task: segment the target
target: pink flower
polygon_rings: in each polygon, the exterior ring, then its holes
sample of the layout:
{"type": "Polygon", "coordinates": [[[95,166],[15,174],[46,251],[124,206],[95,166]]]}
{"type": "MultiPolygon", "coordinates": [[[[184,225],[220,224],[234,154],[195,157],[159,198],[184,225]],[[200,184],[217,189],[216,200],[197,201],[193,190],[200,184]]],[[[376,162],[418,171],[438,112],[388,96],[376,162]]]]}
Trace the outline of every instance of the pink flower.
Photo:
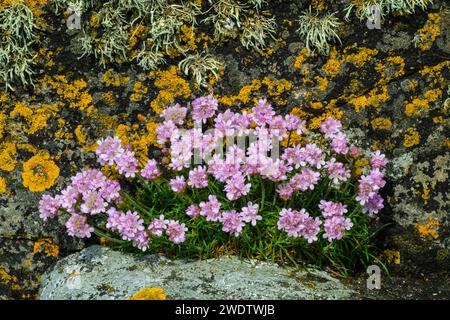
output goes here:
{"type": "Polygon", "coordinates": [[[114,208],[110,208],[106,213],[107,213],[108,217],[106,225],[107,228],[113,231],[118,231],[118,227],[121,222],[120,221],[121,215],[122,217],[122,212],[121,212],[114,208]]]}
{"type": "Polygon", "coordinates": [[[338,240],[342,239],[345,234],[345,231],[352,229],[353,224],[350,219],[342,216],[336,216],[336,215],[326,219],[324,223],[324,228],[325,232],[323,236],[326,240],[327,238],[330,243],[334,240],[338,240]]]}
{"type": "Polygon", "coordinates": [[[103,199],[98,192],[94,191],[89,191],[91,192],[84,193],[82,196],[83,202],[80,206],[80,208],[81,212],[86,214],[95,215],[99,213],[105,212],[107,205],[107,204],[103,199]]]}
{"type": "Polygon", "coordinates": [[[332,138],[337,134],[339,133],[342,128],[342,125],[340,121],[330,117],[327,120],[322,123],[320,127],[321,131],[327,139],[328,138],[332,138]]]}
{"type": "Polygon", "coordinates": [[[152,235],[157,236],[162,236],[163,233],[166,228],[169,221],[167,220],[165,220],[164,215],[160,215],[160,216],[161,217],[152,219],[147,229],[149,230],[152,235]]]}
{"type": "Polygon", "coordinates": [[[298,173],[294,175],[291,179],[289,183],[292,188],[296,190],[306,191],[307,189],[314,190],[315,186],[318,182],[320,178],[320,173],[314,171],[308,168],[302,168],[301,173],[298,173]]]}
{"type": "Polygon", "coordinates": [[[207,172],[205,166],[197,166],[197,167],[189,172],[189,176],[188,185],[193,187],[196,188],[203,188],[208,186],[207,172]]]}
{"type": "Polygon", "coordinates": [[[337,134],[333,136],[331,144],[332,150],[339,154],[346,154],[349,152],[349,148],[347,144],[347,140],[345,135],[342,133],[337,133],[337,134]]]}
{"type": "Polygon", "coordinates": [[[178,244],[184,242],[185,240],[185,232],[189,230],[186,228],[184,223],[181,224],[177,221],[171,220],[169,220],[167,225],[166,234],[169,238],[174,244],[178,244]]]}
{"type": "Polygon", "coordinates": [[[214,116],[216,109],[217,111],[218,104],[217,100],[211,95],[203,97],[201,97],[196,99],[192,101],[192,119],[206,123],[206,120],[214,116]]]}
{"type": "Polygon", "coordinates": [[[117,157],[121,155],[125,151],[121,144],[121,140],[117,137],[111,138],[113,137],[106,137],[108,138],[98,140],[97,142],[98,146],[96,150],[96,153],[98,161],[101,165],[113,165],[115,162],[117,157]]]}
{"type": "Polygon", "coordinates": [[[210,195],[207,202],[200,202],[199,206],[201,210],[200,213],[203,216],[205,216],[207,221],[218,221],[220,217],[220,211],[221,203],[216,199],[218,198],[214,195],[210,195]]]}
{"type": "Polygon", "coordinates": [[[324,165],[325,165],[324,156],[322,150],[315,144],[307,144],[304,149],[304,158],[308,164],[319,169],[324,165]]]}
{"type": "Polygon", "coordinates": [[[169,140],[174,133],[177,132],[177,128],[173,121],[169,120],[162,122],[156,129],[157,135],[157,143],[159,144],[163,144],[169,140]]]}
{"type": "Polygon", "coordinates": [[[190,205],[186,210],[186,214],[192,218],[194,218],[194,219],[200,216],[201,214],[201,210],[199,206],[195,205],[190,205]]]}
{"type": "Polygon", "coordinates": [[[144,231],[141,231],[134,237],[133,242],[133,246],[144,252],[148,249],[149,241],[149,237],[148,233],[144,231]]]}
{"type": "Polygon", "coordinates": [[[328,218],[334,216],[343,216],[346,212],[347,214],[347,205],[337,202],[322,200],[321,199],[319,206],[322,212],[323,217],[328,218]]]}
{"type": "Polygon", "coordinates": [[[384,154],[383,154],[378,150],[374,152],[372,152],[370,161],[372,168],[377,169],[375,168],[381,169],[387,165],[388,161],[384,154]]]}
{"type": "Polygon", "coordinates": [[[350,178],[351,174],[350,175],[350,170],[345,167],[343,163],[339,162],[336,162],[336,158],[332,158],[327,162],[326,166],[328,173],[330,179],[335,186],[339,186],[342,182],[346,181],[350,178]]]}
{"type": "Polygon", "coordinates": [[[74,214],[67,220],[66,225],[66,226],[68,233],[68,235],[77,237],[82,238],[89,238],[91,237],[91,233],[94,232],[94,228],[91,227],[87,222],[87,218],[84,216],[78,214],[74,214]]]}
{"type": "Polygon", "coordinates": [[[121,215],[119,219],[119,223],[117,228],[123,240],[134,240],[139,233],[145,229],[143,224],[144,222],[137,212],[126,211],[126,213],[121,215]]]}
{"type": "Polygon", "coordinates": [[[132,177],[133,178],[138,171],[138,160],[134,157],[135,153],[129,150],[125,150],[124,153],[120,154],[116,159],[117,171],[118,169],[119,174],[123,175],[128,178],[128,177],[132,177]]]}
{"type": "Polygon", "coordinates": [[[252,202],[248,202],[247,207],[243,207],[241,210],[241,216],[243,221],[247,223],[251,223],[252,227],[256,225],[257,221],[262,220],[262,216],[258,215],[258,211],[259,207],[258,204],[253,204],[252,202]]]}
{"type": "Polygon", "coordinates": [[[275,114],[271,106],[267,101],[266,99],[263,99],[259,100],[255,107],[252,108],[252,112],[253,111],[250,115],[252,119],[256,124],[260,126],[264,125],[270,121],[275,114]]]}
{"type": "Polygon", "coordinates": [[[186,186],[186,182],[184,176],[178,176],[170,180],[169,184],[172,190],[176,193],[181,193],[185,190],[186,186]]]}
{"type": "Polygon", "coordinates": [[[318,240],[318,234],[320,231],[320,226],[322,222],[318,217],[314,218],[309,216],[307,216],[304,221],[303,223],[305,227],[304,228],[301,233],[302,237],[306,239],[309,243],[311,243],[318,240]]]}
{"type": "Polygon", "coordinates": [[[158,168],[156,160],[152,159],[150,159],[146,164],[144,169],[141,170],[141,176],[147,179],[151,180],[155,179],[161,175],[161,173],[158,168]]]}
{"type": "Polygon", "coordinates": [[[188,109],[184,107],[180,107],[182,106],[178,103],[173,105],[166,108],[163,112],[161,116],[166,120],[164,121],[172,121],[174,124],[181,125],[183,124],[186,117],[187,111],[188,109]]]}
{"type": "Polygon", "coordinates": [[[227,198],[230,200],[235,200],[246,194],[250,191],[251,185],[250,183],[246,184],[244,176],[240,173],[233,175],[230,179],[227,180],[224,190],[226,193],[227,198]]]}
{"type": "Polygon", "coordinates": [[[290,184],[280,184],[277,189],[277,193],[278,193],[280,198],[285,201],[291,198],[294,191],[290,184]]]}
{"type": "Polygon", "coordinates": [[[235,210],[230,210],[232,211],[224,211],[221,218],[220,217],[220,221],[222,224],[222,230],[231,234],[235,236],[239,236],[240,235],[245,224],[242,220],[242,219],[239,213],[235,210]]]}
{"type": "Polygon", "coordinates": [[[383,202],[385,201],[383,199],[380,195],[376,194],[372,195],[374,196],[369,197],[363,208],[363,212],[367,212],[370,216],[377,214],[384,206],[383,202]]]}
{"type": "Polygon", "coordinates": [[[40,201],[39,202],[39,206],[40,218],[42,218],[45,222],[48,218],[52,218],[56,216],[57,216],[58,210],[60,206],[60,202],[55,198],[50,196],[51,195],[43,195],[40,201]]]}

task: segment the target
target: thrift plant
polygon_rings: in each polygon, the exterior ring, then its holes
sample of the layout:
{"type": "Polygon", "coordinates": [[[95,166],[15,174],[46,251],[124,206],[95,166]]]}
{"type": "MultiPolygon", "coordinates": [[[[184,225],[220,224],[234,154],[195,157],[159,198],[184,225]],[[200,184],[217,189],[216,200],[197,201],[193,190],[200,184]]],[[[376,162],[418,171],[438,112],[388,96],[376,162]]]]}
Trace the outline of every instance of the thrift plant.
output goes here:
{"type": "Polygon", "coordinates": [[[261,100],[248,112],[218,111],[218,101],[211,96],[196,98],[188,108],[177,104],[167,107],[161,115],[163,121],[157,129],[157,136],[161,149],[154,152],[157,156],[140,164],[129,145],[125,145],[116,137],[107,137],[98,141],[96,152],[98,163],[108,170],[92,169],[85,170],[72,177],[70,184],[57,196],[44,195],[40,203],[40,217],[45,220],[61,214],[67,216],[66,226],[69,235],[87,239],[94,233],[123,249],[137,248],[143,251],[160,252],[175,256],[207,258],[229,253],[247,257],[302,264],[330,265],[344,273],[353,268],[379,262],[373,240],[375,232],[371,227],[371,218],[383,208],[383,200],[379,193],[385,184],[382,171],[388,160],[378,151],[370,153],[370,165],[362,169],[354,165],[364,152],[347,140],[340,121],[329,117],[317,131],[309,131],[305,121],[294,115],[278,116],[267,100],[261,100]],[[112,172],[111,177],[102,172],[112,172]]]}

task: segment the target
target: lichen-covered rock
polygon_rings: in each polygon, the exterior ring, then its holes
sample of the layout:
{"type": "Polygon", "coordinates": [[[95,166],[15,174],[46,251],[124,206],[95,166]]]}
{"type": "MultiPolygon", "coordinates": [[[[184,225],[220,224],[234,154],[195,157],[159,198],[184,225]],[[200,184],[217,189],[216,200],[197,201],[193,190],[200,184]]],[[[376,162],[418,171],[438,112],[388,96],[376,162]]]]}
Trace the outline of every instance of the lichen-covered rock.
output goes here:
{"type": "Polygon", "coordinates": [[[281,267],[276,264],[251,260],[240,260],[236,257],[227,256],[217,259],[198,261],[171,260],[153,255],[141,256],[125,254],[99,246],[91,246],[80,252],[67,257],[57,262],[54,267],[44,275],[40,292],[40,299],[127,299],[143,289],[150,287],[163,289],[168,299],[351,299],[356,293],[325,272],[313,269],[305,271],[281,267]]]}

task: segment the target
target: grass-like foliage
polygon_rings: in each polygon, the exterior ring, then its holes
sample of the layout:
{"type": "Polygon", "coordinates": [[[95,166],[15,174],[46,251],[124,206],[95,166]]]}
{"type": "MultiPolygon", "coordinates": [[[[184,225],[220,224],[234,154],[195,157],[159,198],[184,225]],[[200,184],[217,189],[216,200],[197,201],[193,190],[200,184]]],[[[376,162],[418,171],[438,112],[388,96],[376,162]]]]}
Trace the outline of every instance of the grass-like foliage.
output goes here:
{"type": "Polygon", "coordinates": [[[304,12],[299,18],[299,27],[297,31],[302,39],[304,39],[307,48],[311,51],[317,49],[320,54],[328,55],[331,41],[336,40],[341,41],[336,31],[339,28],[340,24],[339,20],[333,13],[321,15],[317,12],[313,13],[310,6],[309,10],[304,12]]]}
{"type": "Polygon", "coordinates": [[[31,68],[34,58],[34,54],[32,49],[32,45],[35,39],[35,30],[36,28],[34,15],[30,9],[22,2],[13,2],[12,4],[0,10],[0,33],[1,37],[0,44],[0,80],[7,89],[14,90],[12,85],[13,81],[19,81],[23,84],[31,83],[31,76],[33,73],[31,68]]]}
{"type": "Polygon", "coordinates": [[[362,149],[350,144],[342,130],[341,122],[330,117],[322,123],[320,131],[308,131],[306,122],[293,115],[277,116],[267,100],[261,100],[247,113],[234,113],[229,110],[216,114],[218,103],[211,95],[192,100],[192,112],[178,104],[167,107],[162,116],[164,120],[157,129],[158,143],[164,146],[158,159],[146,159],[140,163],[131,149],[114,136],[99,140],[96,152],[98,162],[114,173],[112,177],[108,177],[99,170],[85,170],[73,177],[69,186],[56,196],[44,195],[39,208],[41,218],[48,219],[64,213],[68,235],[85,238],[94,233],[106,239],[113,245],[125,250],[136,248],[145,251],[164,253],[172,257],[208,258],[228,254],[294,264],[328,265],[343,273],[374,263],[379,263],[370,221],[383,206],[383,200],[378,193],[385,183],[381,171],[388,161],[380,151],[369,153],[370,165],[363,168],[354,166],[363,155],[362,149]]]}

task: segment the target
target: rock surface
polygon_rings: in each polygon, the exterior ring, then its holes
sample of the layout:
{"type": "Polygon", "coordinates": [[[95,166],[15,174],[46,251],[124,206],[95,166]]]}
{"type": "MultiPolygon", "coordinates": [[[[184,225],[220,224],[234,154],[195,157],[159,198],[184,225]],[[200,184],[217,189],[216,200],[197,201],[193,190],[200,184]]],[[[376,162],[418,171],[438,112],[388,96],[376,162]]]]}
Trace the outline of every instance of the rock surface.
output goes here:
{"type": "Polygon", "coordinates": [[[249,260],[242,261],[235,257],[226,256],[221,258],[201,261],[173,261],[153,255],[139,256],[125,254],[100,246],[91,246],[78,253],[69,256],[57,262],[43,277],[40,293],[40,299],[126,299],[142,289],[152,287],[164,289],[168,299],[351,299],[356,293],[325,272],[312,269],[308,271],[298,271],[292,268],[284,268],[272,263],[266,263],[249,260]]]}

